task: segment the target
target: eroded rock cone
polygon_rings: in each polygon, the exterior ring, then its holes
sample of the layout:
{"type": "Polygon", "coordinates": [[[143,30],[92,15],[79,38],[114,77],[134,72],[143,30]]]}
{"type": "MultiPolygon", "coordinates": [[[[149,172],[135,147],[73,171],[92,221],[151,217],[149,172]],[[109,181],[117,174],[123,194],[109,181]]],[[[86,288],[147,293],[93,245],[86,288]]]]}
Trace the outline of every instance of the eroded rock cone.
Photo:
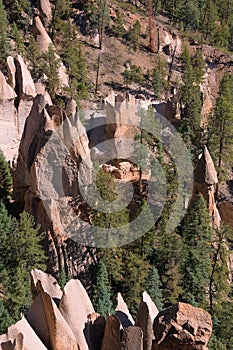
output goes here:
{"type": "Polygon", "coordinates": [[[160,312],[155,319],[153,327],[155,338],[155,344],[152,350],[207,350],[207,344],[212,332],[212,322],[210,314],[202,309],[194,307],[188,304],[179,302],[175,305],[165,309],[160,312]]]}
{"type": "Polygon", "coordinates": [[[46,348],[32,328],[24,317],[22,317],[22,319],[15,324],[8,328],[7,334],[1,335],[0,338],[0,349],[5,350],[46,350],[46,348]]]}
{"type": "Polygon", "coordinates": [[[80,350],[88,350],[88,346],[84,332],[85,328],[85,324],[87,323],[88,319],[88,315],[95,312],[92,304],[83,286],[79,280],[75,279],[69,281],[65,287],[64,291],[59,307],[59,309],[64,318],[72,330],[77,342],[79,345],[80,350]]]}

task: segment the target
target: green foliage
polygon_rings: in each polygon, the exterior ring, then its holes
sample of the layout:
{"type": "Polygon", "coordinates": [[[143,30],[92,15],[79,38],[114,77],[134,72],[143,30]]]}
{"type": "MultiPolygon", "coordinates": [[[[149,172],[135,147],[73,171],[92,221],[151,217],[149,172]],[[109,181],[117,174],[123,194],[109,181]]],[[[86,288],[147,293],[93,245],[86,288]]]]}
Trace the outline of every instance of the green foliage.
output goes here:
{"type": "Polygon", "coordinates": [[[13,21],[12,30],[13,35],[16,45],[17,53],[23,56],[24,57],[28,56],[27,55],[26,47],[25,46],[24,41],[19,31],[16,23],[14,22],[13,21]]]}
{"type": "Polygon", "coordinates": [[[62,290],[64,290],[65,287],[67,283],[71,278],[71,277],[69,274],[68,276],[64,268],[61,268],[59,274],[58,284],[59,284],[62,290]]]}
{"type": "Polygon", "coordinates": [[[10,167],[2,151],[0,149],[0,200],[4,201],[2,202],[7,202],[11,197],[13,187],[12,183],[12,179],[10,169],[10,167]]]}
{"type": "Polygon", "coordinates": [[[32,13],[31,2],[28,0],[16,0],[18,1],[12,0],[3,1],[5,2],[5,3],[9,18],[11,23],[15,22],[16,23],[18,28],[22,29],[26,32],[28,28],[29,24],[29,18],[31,17],[32,13]]]}
{"type": "Polygon", "coordinates": [[[116,14],[116,18],[114,19],[114,23],[111,29],[117,37],[121,37],[125,34],[125,30],[124,25],[125,24],[124,17],[122,13],[119,9],[117,9],[116,14]]]}
{"type": "Polygon", "coordinates": [[[164,90],[163,80],[161,78],[160,72],[158,68],[156,68],[153,70],[152,77],[152,85],[154,93],[155,100],[156,99],[158,99],[161,95],[164,90]]]}
{"type": "Polygon", "coordinates": [[[7,56],[9,55],[10,49],[10,42],[8,34],[8,24],[7,15],[2,0],[0,0],[0,68],[5,64],[7,56]]]}
{"type": "Polygon", "coordinates": [[[62,33],[65,29],[65,20],[69,19],[71,15],[71,1],[69,0],[56,0],[54,9],[51,27],[51,35],[52,39],[56,41],[56,38],[58,34],[62,33]]]}
{"type": "Polygon", "coordinates": [[[109,283],[108,276],[108,272],[105,264],[102,260],[99,262],[98,269],[96,279],[96,284],[94,289],[93,298],[93,302],[95,310],[102,315],[105,316],[109,313],[111,314],[113,311],[113,305],[111,299],[111,289],[109,283]]]}
{"type": "Polygon", "coordinates": [[[43,75],[43,67],[45,64],[43,57],[45,57],[41,53],[38,47],[38,45],[36,41],[32,35],[29,37],[29,41],[27,53],[27,58],[30,63],[31,74],[34,80],[36,80],[40,79],[43,75]]]}
{"type": "Polygon", "coordinates": [[[215,108],[213,114],[209,116],[209,122],[208,120],[209,130],[209,138],[208,145],[211,153],[218,166],[218,175],[220,176],[220,180],[223,180],[224,176],[224,168],[226,172],[232,165],[231,160],[233,148],[233,134],[232,130],[233,114],[233,79],[229,74],[225,74],[221,82],[219,93],[219,97],[217,99],[215,108]]]}
{"type": "Polygon", "coordinates": [[[200,89],[199,85],[202,79],[204,73],[203,69],[204,65],[202,57],[201,51],[197,51],[193,58],[191,57],[187,46],[182,53],[182,59],[184,67],[183,72],[183,85],[181,89],[181,102],[183,106],[182,111],[182,120],[180,130],[184,137],[184,139],[195,157],[200,153],[201,141],[201,129],[200,125],[201,121],[201,115],[202,103],[200,89]]]}
{"type": "Polygon", "coordinates": [[[219,340],[218,339],[214,333],[213,333],[208,343],[208,349],[211,350],[227,350],[226,346],[219,340]]]}
{"type": "Polygon", "coordinates": [[[210,219],[205,200],[200,195],[195,201],[192,207],[186,216],[186,217],[182,226],[183,244],[182,259],[182,271],[183,277],[182,281],[183,289],[183,299],[187,302],[193,305],[198,305],[205,308],[208,304],[207,292],[209,284],[211,273],[213,250],[212,244],[214,238],[214,234],[213,230],[210,226],[210,219]]]}
{"type": "Polygon", "coordinates": [[[218,313],[222,308],[223,303],[227,301],[230,293],[229,274],[228,261],[229,263],[229,251],[228,240],[231,239],[231,231],[227,226],[222,225],[219,229],[215,231],[214,241],[213,246],[214,252],[212,260],[212,269],[210,279],[209,288],[210,310],[212,314],[218,313]]]}
{"type": "Polygon", "coordinates": [[[138,50],[139,46],[139,42],[141,30],[141,25],[139,21],[138,20],[133,24],[134,25],[130,27],[126,37],[128,41],[130,41],[131,44],[134,49],[134,50],[138,50]]]}
{"type": "Polygon", "coordinates": [[[42,58],[42,69],[47,78],[45,81],[48,91],[52,99],[55,99],[57,91],[59,91],[60,87],[59,71],[60,63],[60,58],[57,57],[56,52],[52,44],[51,43],[47,52],[43,53],[42,58]]]}
{"type": "Polygon", "coordinates": [[[165,10],[170,20],[174,24],[178,24],[185,32],[190,31],[194,32],[198,31],[203,33],[204,40],[208,38],[211,42],[223,47],[227,47],[231,46],[231,37],[230,33],[232,29],[232,14],[233,4],[232,0],[223,0],[219,1],[211,0],[200,1],[188,0],[189,1],[181,0],[175,0],[170,2],[164,1],[161,2],[161,9],[165,10]]]}
{"type": "Polygon", "coordinates": [[[129,248],[127,255],[125,251],[125,261],[124,259],[125,269],[123,287],[122,293],[126,301],[129,306],[131,312],[135,317],[141,300],[142,292],[145,290],[149,272],[150,266],[149,262],[146,260],[146,256],[141,256],[141,254],[133,253],[129,248]]]}
{"type": "Polygon", "coordinates": [[[9,326],[10,326],[14,323],[14,319],[10,316],[8,311],[5,305],[5,301],[0,298],[0,334],[2,334],[6,333],[7,330],[9,326]]]}
{"type": "Polygon", "coordinates": [[[150,270],[147,284],[147,291],[150,296],[152,300],[155,304],[157,306],[158,310],[162,310],[163,306],[163,305],[162,284],[159,277],[158,270],[154,267],[150,270]]]}
{"type": "Polygon", "coordinates": [[[144,80],[143,73],[142,75],[142,70],[140,66],[133,65],[129,65],[125,70],[122,75],[123,75],[126,86],[127,85],[133,82],[140,84],[143,84],[144,80]]]}
{"type": "Polygon", "coordinates": [[[74,26],[67,22],[65,30],[63,34],[62,43],[62,52],[61,57],[67,69],[67,72],[69,76],[69,83],[70,87],[66,89],[67,96],[74,98],[78,103],[79,99],[87,97],[88,92],[87,87],[87,69],[85,57],[74,26]]]}
{"type": "Polygon", "coordinates": [[[106,29],[109,27],[110,19],[109,9],[107,0],[88,0],[87,2],[86,0],[84,7],[84,11],[86,16],[87,22],[86,30],[88,32],[92,30],[97,30],[97,31],[99,35],[99,49],[102,49],[103,35],[106,29]]]}
{"type": "Polygon", "coordinates": [[[30,283],[30,279],[29,274],[32,268],[36,268],[45,269],[45,256],[41,245],[42,235],[38,234],[39,228],[34,226],[34,222],[31,216],[25,212],[21,213],[19,222],[9,217],[2,203],[0,205],[0,254],[1,258],[0,265],[0,273],[1,281],[6,292],[6,296],[3,303],[7,311],[6,318],[1,319],[0,321],[3,326],[8,324],[8,316],[15,321],[19,319],[21,311],[25,313],[31,302],[30,283]]]}
{"type": "Polygon", "coordinates": [[[233,338],[232,333],[233,327],[232,320],[233,304],[232,297],[231,295],[231,300],[224,302],[221,311],[217,313],[217,324],[215,327],[215,332],[217,336],[219,341],[220,341],[225,345],[226,349],[231,350],[233,349],[233,344],[232,340],[233,338]]]}
{"type": "Polygon", "coordinates": [[[181,264],[182,238],[178,234],[174,233],[166,233],[165,231],[161,230],[160,234],[157,237],[157,245],[156,253],[157,251],[156,263],[163,286],[163,296],[165,304],[173,304],[178,302],[180,294],[182,293],[181,283],[182,279],[180,264],[181,264]]]}

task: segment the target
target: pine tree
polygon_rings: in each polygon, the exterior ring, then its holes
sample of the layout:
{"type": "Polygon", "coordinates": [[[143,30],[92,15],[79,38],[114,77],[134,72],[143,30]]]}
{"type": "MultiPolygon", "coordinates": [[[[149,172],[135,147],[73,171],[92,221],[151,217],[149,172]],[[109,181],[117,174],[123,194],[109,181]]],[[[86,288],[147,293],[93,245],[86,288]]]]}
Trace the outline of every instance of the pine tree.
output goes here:
{"type": "Polygon", "coordinates": [[[213,246],[213,251],[212,265],[210,277],[209,288],[209,301],[210,313],[215,314],[221,312],[222,307],[223,303],[229,300],[230,289],[229,278],[229,269],[228,265],[230,252],[229,246],[227,242],[231,239],[231,230],[223,224],[220,228],[215,231],[213,246]]]}
{"type": "Polygon", "coordinates": [[[31,216],[25,212],[21,213],[19,222],[14,219],[13,221],[8,217],[3,205],[0,206],[0,242],[1,240],[0,251],[1,257],[0,272],[1,280],[6,291],[6,297],[4,304],[9,314],[15,321],[19,319],[21,311],[25,313],[31,302],[30,283],[30,276],[29,276],[31,269],[36,268],[45,269],[45,256],[41,245],[42,235],[38,233],[39,228],[34,228],[34,222],[31,216]]]}
{"type": "Polygon", "coordinates": [[[139,41],[141,30],[141,25],[139,21],[137,20],[130,28],[127,34],[127,38],[131,43],[134,49],[137,50],[138,50],[139,46],[139,41]]]}
{"type": "Polygon", "coordinates": [[[163,287],[163,294],[164,304],[172,304],[177,303],[182,292],[181,283],[182,279],[181,268],[181,261],[182,241],[181,237],[175,233],[166,233],[165,231],[161,231],[157,238],[157,253],[156,266],[160,274],[163,287]]]}
{"type": "Polygon", "coordinates": [[[117,37],[123,37],[123,36],[125,33],[124,22],[125,24],[124,17],[119,9],[117,9],[116,12],[116,18],[114,19],[114,23],[111,29],[117,37]]]}
{"type": "Polygon", "coordinates": [[[69,19],[71,15],[71,5],[72,5],[70,0],[56,0],[54,8],[52,21],[51,26],[51,32],[50,34],[53,41],[54,42],[58,38],[58,34],[62,33],[65,29],[66,23],[65,21],[69,19]]]}
{"type": "Polygon", "coordinates": [[[183,277],[182,281],[184,293],[182,294],[185,301],[194,305],[198,305],[205,308],[208,304],[207,292],[210,279],[212,262],[213,250],[212,245],[214,237],[213,229],[210,226],[210,220],[208,210],[206,206],[206,203],[202,196],[198,196],[183,223],[182,228],[183,241],[182,264],[182,271],[183,277]]]}
{"type": "Polygon", "coordinates": [[[233,134],[232,130],[233,114],[233,81],[230,75],[225,74],[221,82],[219,93],[219,97],[218,97],[216,102],[216,106],[212,115],[210,115],[208,124],[209,126],[209,138],[208,145],[210,150],[213,155],[214,160],[216,160],[219,179],[220,181],[224,179],[224,174],[223,165],[225,166],[225,170],[232,166],[231,159],[233,148],[233,134]]]}
{"type": "Polygon", "coordinates": [[[2,202],[0,200],[0,279],[2,283],[4,283],[6,278],[7,278],[8,260],[8,254],[9,256],[11,250],[10,239],[12,234],[13,228],[12,220],[11,219],[8,215],[6,208],[2,202]]]}
{"type": "Polygon", "coordinates": [[[6,159],[2,151],[0,149],[0,200],[7,202],[11,197],[13,185],[12,184],[12,179],[10,171],[10,167],[6,160],[6,159]]]}
{"type": "Polygon", "coordinates": [[[125,251],[124,262],[125,270],[123,276],[123,280],[122,293],[130,309],[133,316],[136,316],[139,304],[141,300],[141,296],[146,287],[150,266],[149,262],[146,259],[146,257],[129,250],[125,251]]]}
{"type": "Polygon", "coordinates": [[[43,54],[42,59],[43,57],[42,67],[43,71],[47,78],[45,82],[48,89],[48,91],[52,99],[55,99],[57,91],[59,90],[61,86],[59,76],[60,59],[57,55],[55,50],[52,44],[50,44],[47,52],[43,54]]]}
{"type": "Polygon", "coordinates": [[[7,329],[14,323],[14,319],[10,316],[8,311],[5,305],[5,300],[2,300],[0,297],[0,334],[2,334],[6,333],[7,329]]]}
{"type": "Polygon", "coordinates": [[[40,51],[38,47],[38,45],[33,35],[32,34],[29,38],[29,42],[28,46],[27,57],[28,61],[30,62],[31,74],[34,80],[36,80],[40,79],[43,75],[43,67],[44,63],[43,60],[43,56],[40,51]]]}
{"type": "Polygon", "coordinates": [[[183,82],[184,84],[181,89],[181,102],[183,106],[181,116],[182,118],[180,130],[183,135],[185,140],[187,144],[191,143],[191,150],[195,158],[200,152],[201,142],[201,129],[200,125],[201,121],[201,115],[202,103],[200,89],[199,85],[202,77],[204,73],[203,70],[203,62],[202,57],[200,52],[197,52],[194,57],[191,57],[187,46],[182,53],[182,59],[184,67],[183,74],[183,82]]]}
{"type": "Polygon", "coordinates": [[[149,273],[149,275],[147,283],[147,291],[150,296],[152,300],[155,304],[158,309],[158,310],[162,310],[163,306],[163,305],[162,284],[160,280],[160,279],[157,268],[153,267],[152,267],[149,273]]]}
{"type": "Polygon", "coordinates": [[[0,68],[5,64],[7,56],[9,55],[10,47],[10,42],[8,34],[8,24],[7,15],[2,0],[0,0],[0,68]]]}
{"type": "Polygon", "coordinates": [[[23,38],[22,37],[15,22],[13,22],[12,29],[13,35],[16,45],[17,53],[25,57],[27,56],[27,53],[23,38]]]}
{"type": "Polygon", "coordinates": [[[84,54],[80,43],[77,37],[77,33],[74,27],[70,23],[66,23],[66,30],[64,31],[62,43],[62,52],[61,57],[63,60],[67,69],[67,72],[69,76],[69,83],[70,87],[67,89],[68,97],[72,97],[78,101],[81,98],[86,98],[88,93],[87,86],[87,68],[84,54]]]}
{"type": "Polygon", "coordinates": [[[6,1],[6,9],[8,13],[9,19],[10,17],[10,22],[14,22],[16,23],[18,28],[23,29],[25,33],[26,32],[28,28],[29,24],[29,19],[32,14],[32,10],[30,1],[28,0],[16,0],[18,1],[13,0],[10,0],[6,1]]]}
{"type": "Polygon", "coordinates": [[[96,279],[96,283],[93,294],[93,302],[95,310],[99,313],[105,317],[108,313],[112,314],[113,310],[113,305],[111,299],[111,289],[109,283],[108,276],[108,272],[106,266],[102,260],[99,263],[96,279]]]}
{"type": "Polygon", "coordinates": [[[103,40],[103,36],[105,31],[109,25],[110,21],[110,16],[109,12],[108,1],[106,0],[89,0],[85,2],[84,9],[86,16],[87,20],[91,30],[97,30],[99,37],[99,49],[102,49],[103,40]]]}
{"type": "Polygon", "coordinates": [[[161,95],[164,90],[164,87],[163,82],[161,78],[160,72],[158,68],[156,68],[153,70],[152,77],[152,85],[154,93],[154,95],[155,99],[159,99],[161,95]]]}

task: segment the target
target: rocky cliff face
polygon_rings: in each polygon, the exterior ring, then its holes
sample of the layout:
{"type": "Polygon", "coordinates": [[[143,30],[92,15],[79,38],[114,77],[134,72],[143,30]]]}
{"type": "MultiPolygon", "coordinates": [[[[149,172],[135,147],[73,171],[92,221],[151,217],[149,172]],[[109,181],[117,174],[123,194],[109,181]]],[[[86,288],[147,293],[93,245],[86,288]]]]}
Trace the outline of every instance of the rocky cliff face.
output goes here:
{"type": "MultiPolygon", "coordinates": [[[[114,93],[105,100],[106,107],[107,123],[103,133],[96,132],[93,137],[88,134],[79,119],[74,101],[70,101],[64,110],[53,104],[50,97],[41,83],[34,83],[26,63],[21,56],[7,58],[7,75],[0,74],[0,125],[1,133],[0,146],[6,157],[11,163],[14,170],[14,199],[23,202],[26,210],[32,214],[36,220],[47,233],[47,244],[50,250],[51,262],[51,270],[57,272],[62,267],[75,276],[83,273],[94,260],[93,251],[77,244],[69,239],[67,218],[73,214],[75,206],[75,214],[85,216],[77,228],[84,232],[88,221],[79,192],[79,184],[91,183],[92,164],[90,149],[102,140],[111,140],[116,156],[123,158],[124,152],[129,153],[129,141],[126,145],[121,144],[121,154],[119,154],[120,141],[126,137],[132,139],[138,124],[136,113],[140,104],[144,106],[150,104],[170,121],[178,121],[177,108],[179,104],[179,93],[173,93],[162,101],[146,101],[143,95],[140,99],[130,96],[123,97],[114,93]]],[[[204,46],[203,53],[206,63],[206,72],[201,88],[203,95],[203,117],[207,115],[211,109],[217,96],[218,86],[224,71],[233,71],[230,59],[212,47],[204,46]]],[[[157,48],[167,61],[170,67],[168,79],[181,81],[182,71],[180,64],[180,57],[184,40],[176,31],[169,29],[167,25],[157,22],[157,48]]],[[[207,175],[202,173],[201,167],[207,169],[207,165],[212,167],[206,149],[195,172],[195,191],[202,193],[208,202],[210,213],[216,226],[219,226],[219,216],[214,197],[215,175],[210,179],[207,175]]],[[[51,20],[52,4],[47,0],[39,0],[32,25],[32,31],[40,51],[47,52],[49,45],[53,45],[47,29],[51,20]]],[[[120,162],[107,169],[117,178],[125,180],[132,180],[138,175],[131,163],[120,162]]],[[[229,214],[232,210],[232,204],[225,200],[220,203],[220,213],[223,219],[229,222],[229,214]]],[[[62,87],[68,85],[68,78],[63,64],[58,70],[62,87]]],[[[194,42],[190,46],[193,51],[200,46],[194,42]]],[[[134,14],[128,14],[129,18],[135,19],[134,14]]],[[[113,5],[113,17],[115,10],[113,5]]]]}
{"type": "Polygon", "coordinates": [[[0,336],[0,349],[5,350],[9,349],[20,350],[44,350],[48,349],[55,350],[110,350],[114,349],[123,350],[141,350],[174,349],[187,350],[207,350],[207,344],[212,331],[212,325],[211,316],[203,310],[184,303],[179,303],[158,313],[157,309],[148,294],[144,293],[139,309],[135,327],[130,323],[126,325],[123,320],[130,318],[127,307],[121,296],[118,303],[115,315],[107,315],[107,318],[95,313],[91,302],[84,288],[79,280],[70,280],[62,292],[53,277],[38,270],[33,270],[31,274],[32,282],[32,292],[34,300],[28,312],[27,316],[9,328],[7,334],[0,336]]]}

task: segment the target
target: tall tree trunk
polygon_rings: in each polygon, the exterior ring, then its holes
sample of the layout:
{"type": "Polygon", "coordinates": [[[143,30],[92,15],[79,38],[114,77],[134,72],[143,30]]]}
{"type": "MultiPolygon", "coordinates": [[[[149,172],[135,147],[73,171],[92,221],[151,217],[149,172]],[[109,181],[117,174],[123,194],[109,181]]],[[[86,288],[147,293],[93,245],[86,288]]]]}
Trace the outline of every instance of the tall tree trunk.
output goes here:
{"type": "Polygon", "coordinates": [[[99,1],[98,18],[98,23],[99,41],[99,47],[100,51],[102,49],[103,37],[105,25],[105,12],[107,4],[107,0],[101,0],[99,1]]]}
{"type": "Polygon", "coordinates": [[[97,94],[99,81],[100,64],[101,58],[101,53],[99,53],[98,58],[97,66],[96,79],[95,90],[95,94],[97,94]]]}
{"type": "Polygon", "coordinates": [[[154,28],[155,26],[153,12],[153,5],[152,0],[147,0],[148,11],[148,15],[149,33],[149,47],[151,51],[152,52],[154,53],[156,51],[155,46],[155,41],[154,28]]]}

